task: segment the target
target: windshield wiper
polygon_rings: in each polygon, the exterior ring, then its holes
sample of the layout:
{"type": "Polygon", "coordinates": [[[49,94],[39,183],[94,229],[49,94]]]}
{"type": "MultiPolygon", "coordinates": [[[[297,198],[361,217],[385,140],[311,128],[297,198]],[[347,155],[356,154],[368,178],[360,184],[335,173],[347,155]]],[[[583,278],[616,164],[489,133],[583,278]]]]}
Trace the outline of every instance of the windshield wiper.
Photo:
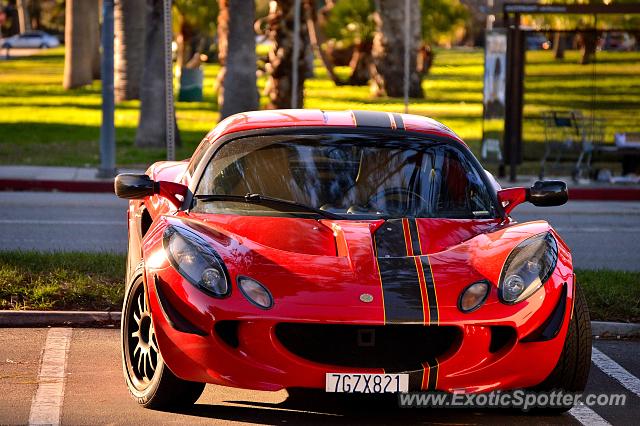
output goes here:
{"type": "Polygon", "coordinates": [[[255,193],[249,193],[244,196],[236,195],[217,194],[205,195],[197,195],[194,197],[200,201],[208,202],[211,201],[233,201],[265,205],[269,205],[277,208],[285,206],[296,207],[297,209],[315,213],[330,219],[337,220],[344,220],[342,216],[323,210],[301,203],[289,200],[277,198],[255,193]]]}

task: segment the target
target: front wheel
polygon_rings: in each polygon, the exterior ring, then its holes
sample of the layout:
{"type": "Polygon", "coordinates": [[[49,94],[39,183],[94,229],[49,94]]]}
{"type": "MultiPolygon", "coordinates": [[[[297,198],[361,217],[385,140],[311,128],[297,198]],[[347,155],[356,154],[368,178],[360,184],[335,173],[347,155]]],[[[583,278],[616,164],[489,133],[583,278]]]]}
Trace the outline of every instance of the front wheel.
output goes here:
{"type": "Polygon", "coordinates": [[[122,312],[121,335],[123,370],[127,386],[131,395],[138,403],[146,408],[161,409],[180,408],[190,406],[199,398],[205,387],[204,383],[191,382],[183,380],[177,377],[169,370],[164,362],[157,343],[151,312],[148,301],[148,295],[141,276],[133,281],[127,290],[122,312]]]}
{"type": "MultiPolygon", "coordinates": [[[[560,390],[566,393],[579,393],[585,390],[587,383],[591,364],[592,338],[590,319],[586,299],[580,286],[575,282],[575,294],[574,309],[561,355],[554,369],[544,382],[539,385],[535,390],[542,391],[560,390]]],[[[568,410],[573,406],[563,406],[545,410],[549,414],[559,414],[568,410]]]]}

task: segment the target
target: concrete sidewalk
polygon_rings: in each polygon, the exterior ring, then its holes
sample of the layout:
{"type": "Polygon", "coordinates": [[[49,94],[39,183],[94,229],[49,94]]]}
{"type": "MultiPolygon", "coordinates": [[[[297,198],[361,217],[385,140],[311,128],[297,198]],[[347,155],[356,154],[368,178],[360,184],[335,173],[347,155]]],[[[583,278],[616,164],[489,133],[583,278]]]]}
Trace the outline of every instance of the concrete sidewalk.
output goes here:
{"type": "MultiPolygon", "coordinates": [[[[97,177],[98,168],[78,167],[19,166],[9,165],[0,167],[0,190],[29,190],[75,192],[113,192],[113,179],[105,179],[97,177]]],[[[629,201],[640,201],[640,185],[634,184],[613,184],[598,182],[592,182],[584,184],[575,184],[569,176],[548,177],[548,179],[564,180],[569,186],[570,198],[574,200],[629,201]]],[[[506,180],[500,180],[500,184],[504,188],[515,186],[529,186],[537,180],[537,176],[527,175],[518,176],[517,182],[513,183],[506,180]]],[[[118,173],[145,173],[140,169],[119,169],[118,173]]]]}

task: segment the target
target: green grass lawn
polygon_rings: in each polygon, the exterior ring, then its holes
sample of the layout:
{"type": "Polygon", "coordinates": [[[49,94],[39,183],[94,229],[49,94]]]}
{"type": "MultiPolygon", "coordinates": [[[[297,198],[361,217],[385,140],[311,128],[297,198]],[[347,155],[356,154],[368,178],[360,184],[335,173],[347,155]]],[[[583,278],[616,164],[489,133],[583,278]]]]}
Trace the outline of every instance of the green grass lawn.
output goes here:
{"type": "MultiPolygon", "coordinates": [[[[61,89],[64,55],[63,47],[33,57],[0,62],[0,164],[71,165],[95,165],[99,163],[98,142],[101,113],[100,83],[96,82],[89,87],[68,91],[61,89]]],[[[477,153],[482,134],[482,90],[483,52],[477,50],[439,50],[431,73],[423,82],[426,98],[412,100],[410,112],[437,118],[456,131],[477,153]]],[[[564,61],[554,63],[550,52],[539,51],[527,53],[524,136],[526,141],[525,156],[530,160],[538,159],[542,150],[543,134],[539,118],[540,112],[550,109],[582,109],[588,115],[593,99],[593,67],[577,65],[577,52],[569,51],[564,61]]],[[[639,131],[640,95],[640,53],[599,52],[597,65],[596,116],[607,119],[607,137],[610,142],[614,131],[639,131]]],[[[329,109],[375,109],[399,112],[403,110],[402,100],[395,98],[371,98],[368,87],[336,86],[326,78],[326,71],[318,65],[315,78],[307,80],[305,87],[305,107],[329,109]]],[[[180,158],[187,158],[206,132],[216,124],[218,117],[216,97],[213,86],[219,66],[208,63],[205,67],[204,102],[177,104],[177,117],[183,143],[177,154],[180,158]]],[[[116,110],[117,164],[145,166],[164,157],[163,150],[142,150],[134,147],[139,101],[119,103],[116,110]]],[[[259,78],[259,90],[263,90],[265,79],[259,78]]],[[[345,76],[348,71],[344,66],[337,71],[345,76]]],[[[267,104],[263,96],[260,104],[267,104]]]]}
{"type": "MultiPolygon", "coordinates": [[[[0,309],[47,310],[73,309],[80,310],[121,310],[125,267],[125,256],[112,254],[62,253],[49,254],[33,252],[13,252],[0,252],[0,309]]],[[[585,292],[589,306],[592,320],[632,322],[640,322],[640,273],[602,270],[579,270],[575,273],[585,292]]]]}

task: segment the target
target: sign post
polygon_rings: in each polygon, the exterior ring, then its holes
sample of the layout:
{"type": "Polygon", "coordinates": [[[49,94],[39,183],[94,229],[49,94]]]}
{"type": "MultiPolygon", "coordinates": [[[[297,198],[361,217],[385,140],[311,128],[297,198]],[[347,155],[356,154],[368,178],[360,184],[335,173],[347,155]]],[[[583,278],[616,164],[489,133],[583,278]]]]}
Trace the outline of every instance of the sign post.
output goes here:
{"type": "Polygon", "coordinates": [[[301,44],[300,35],[301,5],[301,0],[295,0],[294,7],[294,21],[293,34],[294,32],[292,55],[292,61],[291,88],[292,86],[291,105],[292,109],[298,108],[299,67],[300,49],[301,44]]]}
{"type": "Polygon", "coordinates": [[[97,176],[103,178],[110,178],[116,176],[115,159],[115,136],[114,113],[115,106],[114,95],[114,0],[103,0],[103,16],[102,37],[101,41],[102,45],[101,70],[102,88],[102,121],[100,133],[100,151],[101,163],[98,171],[97,176]]]}
{"type": "Polygon", "coordinates": [[[173,83],[172,39],[172,0],[164,0],[163,5],[164,54],[165,58],[164,70],[165,72],[165,109],[166,139],[167,161],[175,161],[175,121],[173,83]]]}

